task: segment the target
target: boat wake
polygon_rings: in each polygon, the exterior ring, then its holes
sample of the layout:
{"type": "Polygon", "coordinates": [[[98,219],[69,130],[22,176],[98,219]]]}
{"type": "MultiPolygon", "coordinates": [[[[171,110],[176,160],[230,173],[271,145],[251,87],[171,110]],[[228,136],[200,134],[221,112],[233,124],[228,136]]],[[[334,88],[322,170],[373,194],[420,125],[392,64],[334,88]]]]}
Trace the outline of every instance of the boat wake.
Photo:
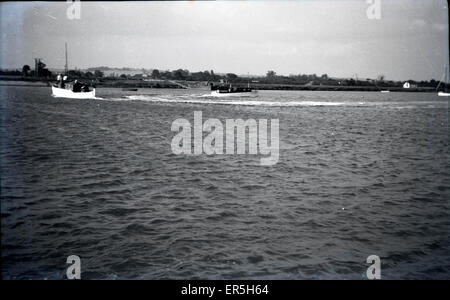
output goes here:
{"type": "MultiPolygon", "coordinates": [[[[346,104],[342,102],[311,101],[271,101],[255,100],[249,99],[251,96],[223,98],[219,99],[209,94],[202,95],[179,96],[165,97],[142,95],[133,95],[118,99],[119,100],[147,101],[148,102],[175,103],[200,104],[230,105],[253,106],[269,106],[273,107],[298,106],[342,106],[346,104]]],[[[365,103],[357,103],[357,105],[362,105],[365,103]]]]}
{"type": "Polygon", "coordinates": [[[320,99],[319,100],[299,99],[281,100],[265,99],[250,97],[230,97],[220,98],[214,97],[209,94],[185,95],[166,95],[145,94],[141,95],[129,95],[118,98],[105,98],[102,100],[113,101],[139,101],[156,103],[177,104],[182,103],[186,104],[205,105],[227,105],[246,106],[269,107],[363,107],[381,107],[395,109],[411,109],[420,107],[423,108],[448,107],[448,103],[440,101],[428,101],[424,102],[418,101],[404,101],[400,102],[396,101],[360,101],[356,100],[350,101],[328,101],[320,99]]]}

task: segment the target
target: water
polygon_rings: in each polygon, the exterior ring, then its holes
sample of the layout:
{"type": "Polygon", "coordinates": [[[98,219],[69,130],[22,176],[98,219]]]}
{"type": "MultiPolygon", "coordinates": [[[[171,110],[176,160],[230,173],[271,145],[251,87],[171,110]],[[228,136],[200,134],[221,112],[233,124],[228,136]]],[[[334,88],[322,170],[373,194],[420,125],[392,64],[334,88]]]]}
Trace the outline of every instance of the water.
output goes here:
{"type": "Polygon", "coordinates": [[[381,257],[382,279],[448,278],[450,274],[449,196],[450,192],[448,99],[431,94],[397,93],[261,91],[257,97],[215,99],[208,97],[206,90],[140,90],[134,94],[100,88],[98,100],[52,99],[49,88],[39,87],[4,87],[0,88],[1,106],[1,179],[2,277],[8,279],[65,279],[66,259],[71,254],[80,256],[82,263],[82,278],[89,279],[294,279],[365,278],[368,256],[374,254],[381,257]],[[203,111],[203,118],[234,119],[280,119],[280,158],[278,164],[270,167],[260,166],[258,155],[177,156],[171,153],[171,122],[180,117],[193,121],[193,111],[203,111]]]}

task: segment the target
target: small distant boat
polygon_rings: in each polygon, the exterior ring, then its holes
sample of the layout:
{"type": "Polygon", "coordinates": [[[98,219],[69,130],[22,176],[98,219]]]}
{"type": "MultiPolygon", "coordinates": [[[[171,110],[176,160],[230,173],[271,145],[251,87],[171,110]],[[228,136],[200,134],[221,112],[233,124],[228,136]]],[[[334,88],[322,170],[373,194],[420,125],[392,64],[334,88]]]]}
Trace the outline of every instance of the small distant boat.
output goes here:
{"type": "Polygon", "coordinates": [[[229,87],[222,87],[224,86],[216,87],[211,87],[213,91],[211,92],[211,96],[218,97],[239,96],[249,96],[256,95],[257,91],[253,90],[250,86],[246,87],[233,87],[232,88],[231,83],[229,87]]]}
{"type": "Polygon", "coordinates": [[[381,93],[390,93],[390,91],[388,90],[381,90],[381,93]]]}
{"type": "Polygon", "coordinates": [[[234,97],[241,96],[247,96],[245,97],[251,96],[255,96],[257,95],[257,91],[250,91],[240,92],[232,91],[232,92],[221,90],[211,91],[211,96],[218,97],[225,97],[236,96],[234,97]]]}
{"type": "Polygon", "coordinates": [[[447,88],[449,84],[447,82],[448,74],[448,70],[446,66],[445,70],[445,74],[443,76],[444,78],[440,80],[439,84],[436,88],[436,90],[439,90],[440,85],[443,84],[444,84],[444,91],[438,91],[438,96],[449,97],[450,95],[449,91],[448,93],[448,88],[447,88]]]}
{"type": "Polygon", "coordinates": [[[80,99],[91,99],[96,98],[95,95],[95,88],[91,91],[87,92],[72,92],[74,91],[68,89],[60,88],[53,86],[52,87],[52,95],[55,97],[67,98],[80,99]]]}
{"type": "Polygon", "coordinates": [[[122,88],[122,91],[138,91],[138,88],[122,88]]]}
{"type": "MultiPolygon", "coordinates": [[[[450,92],[448,90],[449,83],[448,80],[449,76],[448,75],[448,66],[445,67],[445,72],[438,85],[435,90],[439,90],[441,84],[444,84],[444,90],[442,91],[438,91],[438,96],[448,97],[450,96],[450,92]]],[[[450,58],[450,52],[449,54],[449,60],[450,58]]],[[[450,31],[449,33],[449,38],[450,36],[450,31]]]]}

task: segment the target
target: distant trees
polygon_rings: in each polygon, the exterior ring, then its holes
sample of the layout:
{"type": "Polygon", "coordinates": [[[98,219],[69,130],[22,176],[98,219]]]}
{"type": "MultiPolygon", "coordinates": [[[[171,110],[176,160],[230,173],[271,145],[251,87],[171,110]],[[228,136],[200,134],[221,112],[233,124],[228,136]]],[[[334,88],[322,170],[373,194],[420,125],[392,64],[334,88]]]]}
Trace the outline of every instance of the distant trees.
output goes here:
{"type": "MultiPolygon", "coordinates": [[[[436,79],[432,79],[429,81],[423,81],[417,82],[417,85],[420,87],[428,87],[437,88],[439,86],[440,82],[435,80],[436,79]]],[[[441,85],[442,87],[444,83],[441,83],[441,85]]]]}
{"type": "Polygon", "coordinates": [[[81,71],[77,70],[70,70],[67,72],[67,76],[70,78],[82,78],[84,75],[85,74],[81,71]]]}
{"type": "Polygon", "coordinates": [[[349,86],[354,86],[356,85],[356,81],[352,78],[348,80],[346,80],[346,85],[349,86]]]}
{"type": "Polygon", "coordinates": [[[29,71],[30,73],[31,69],[29,65],[24,65],[22,68],[22,76],[25,77],[29,76],[29,71]]]}
{"type": "Polygon", "coordinates": [[[94,73],[90,71],[82,72],[84,71],[78,70],[69,70],[66,75],[68,76],[70,80],[75,79],[91,79],[100,78],[104,76],[103,72],[99,71],[94,71],[94,73]]]}
{"type": "Polygon", "coordinates": [[[94,72],[94,76],[98,78],[100,78],[104,77],[104,73],[103,72],[99,70],[95,70],[94,72]]]}
{"type": "Polygon", "coordinates": [[[227,72],[226,77],[229,81],[233,81],[237,79],[238,77],[236,74],[232,73],[228,73],[227,72]]]}
{"type": "Polygon", "coordinates": [[[209,71],[204,71],[202,72],[194,72],[190,73],[188,80],[199,81],[211,81],[213,80],[211,75],[209,71]]]}
{"type": "Polygon", "coordinates": [[[36,58],[35,61],[35,68],[34,73],[33,73],[35,77],[43,77],[47,78],[52,76],[52,73],[46,68],[46,64],[40,59],[36,58]]]}
{"type": "Polygon", "coordinates": [[[173,79],[180,80],[184,80],[188,78],[190,74],[191,73],[187,70],[180,69],[173,71],[172,70],[172,75],[173,79]]]}
{"type": "Polygon", "coordinates": [[[19,70],[1,70],[0,68],[0,75],[4,75],[17,76],[21,76],[22,74],[23,73],[19,70]]]}
{"type": "Polygon", "coordinates": [[[155,69],[152,71],[152,78],[156,79],[160,78],[160,74],[159,70],[155,69]]]}
{"type": "MultiPolygon", "coordinates": [[[[167,70],[162,70],[154,69],[148,73],[153,79],[170,80],[206,81],[218,81],[221,79],[238,82],[244,82],[244,80],[234,73],[229,73],[225,75],[216,75],[213,70],[209,71],[208,70],[196,72],[191,72],[187,69],[167,70]]],[[[85,72],[78,70],[70,70],[68,74],[71,78],[87,78],[89,79],[111,77],[116,77],[124,79],[126,78],[141,79],[147,77],[144,69],[139,73],[134,74],[130,73],[118,73],[118,74],[110,72],[106,76],[103,72],[103,69],[91,68],[85,72]]],[[[119,70],[130,71],[138,71],[134,69],[124,68],[119,70]]],[[[111,68],[107,70],[109,71],[116,70],[111,68]]],[[[245,82],[247,82],[246,78],[245,82]]]]}
{"type": "Polygon", "coordinates": [[[276,72],[272,70],[269,70],[266,75],[266,77],[270,78],[274,78],[276,76],[276,72]]]}
{"type": "MultiPolygon", "coordinates": [[[[290,74],[289,76],[279,75],[273,70],[267,71],[266,76],[248,77],[242,77],[234,73],[218,74],[211,70],[192,72],[186,69],[168,70],[162,70],[154,69],[151,71],[144,69],[124,68],[118,70],[123,70],[119,74],[111,72],[119,69],[105,67],[93,67],[84,71],[78,70],[70,70],[67,74],[70,80],[77,79],[88,79],[92,81],[100,81],[100,79],[106,77],[109,79],[117,78],[139,80],[145,80],[145,78],[150,76],[155,79],[168,80],[181,80],[202,82],[215,84],[220,81],[232,83],[236,85],[246,85],[250,82],[265,84],[314,86],[320,85],[333,86],[354,86],[363,87],[367,86],[388,88],[389,87],[401,87],[405,81],[400,81],[386,80],[385,75],[381,74],[375,79],[366,78],[359,80],[356,77],[352,78],[333,78],[325,74],[318,76],[315,74],[290,74]],[[104,72],[108,72],[106,76],[104,72]]],[[[0,75],[6,76],[50,78],[52,74],[46,67],[42,60],[36,58],[33,70],[29,65],[23,65],[23,67],[15,70],[0,70],[0,75]]],[[[417,81],[409,79],[410,84],[417,85],[417,87],[436,88],[440,82],[434,79],[417,81]]]]}

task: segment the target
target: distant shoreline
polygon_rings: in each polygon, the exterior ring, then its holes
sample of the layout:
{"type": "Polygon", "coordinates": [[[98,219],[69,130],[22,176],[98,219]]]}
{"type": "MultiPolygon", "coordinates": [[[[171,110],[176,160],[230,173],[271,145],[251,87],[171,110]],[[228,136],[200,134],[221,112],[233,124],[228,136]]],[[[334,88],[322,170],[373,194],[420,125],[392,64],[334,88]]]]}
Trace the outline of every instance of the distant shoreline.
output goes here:
{"type": "MultiPolygon", "coordinates": [[[[388,87],[381,89],[375,86],[355,86],[341,85],[337,86],[331,85],[305,85],[261,83],[253,83],[249,86],[256,90],[274,90],[297,91],[352,91],[375,92],[387,91],[394,92],[436,92],[435,88],[427,87],[419,87],[406,89],[401,87],[388,87]]],[[[158,89],[162,88],[179,89],[185,88],[208,87],[208,82],[200,81],[185,81],[163,80],[153,80],[149,81],[128,79],[126,80],[121,80],[105,78],[94,83],[97,88],[154,88],[158,89]]],[[[16,78],[0,76],[0,86],[19,86],[42,87],[50,86],[57,81],[49,80],[34,78],[16,78]]],[[[247,86],[241,83],[239,84],[233,84],[233,86],[247,86]]],[[[221,83],[215,82],[211,84],[218,85],[221,83]]]]}

